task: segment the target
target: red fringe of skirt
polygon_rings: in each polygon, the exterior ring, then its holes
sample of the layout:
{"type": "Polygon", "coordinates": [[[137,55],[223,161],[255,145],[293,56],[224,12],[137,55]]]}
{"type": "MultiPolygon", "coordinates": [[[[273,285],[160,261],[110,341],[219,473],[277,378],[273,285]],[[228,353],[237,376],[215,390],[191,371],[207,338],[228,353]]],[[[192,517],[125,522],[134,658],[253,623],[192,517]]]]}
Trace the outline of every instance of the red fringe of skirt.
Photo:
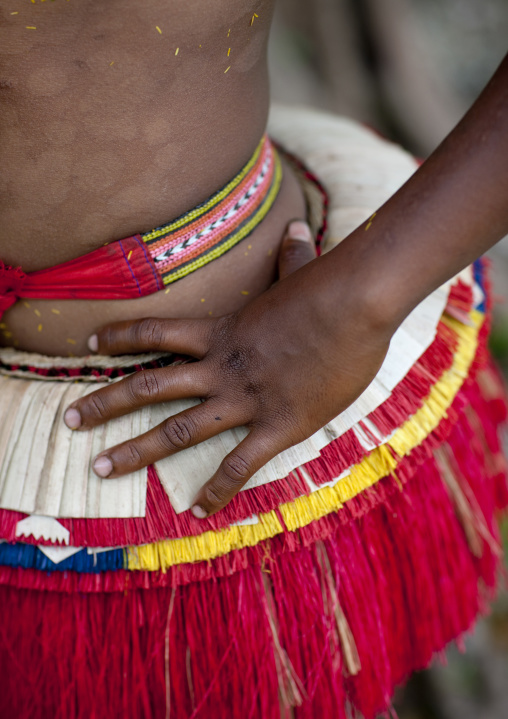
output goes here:
{"type": "Polygon", "coordinates": [[[499,426],[507,417],[502,395],[484,390],[498,381],[489,369],[488,383],[468,380],[430,446],[406,460],[414,465],[400,484],[388,477],[337,513],[250,550],[241,550],[211,562],[175,568],[167,574],[117,571],[108,592],[106,577],[91,577],[85,592],[78,576],[56,572],[52,575],[65,591],[48,591],[52,578],[42,575],[37,586],[35,571],[0,568],[0,605],[4,619],[0,624],[0,716],[4,719],[220,719],[276,719],[330,717],[345,719],[347,709],[371,719],[389,707],[394,688],[413,671],[427,666],[435,653],[470,629],[493,595],[501,558],[496,513],[508,505],[505,467],[499,443],[499,426]],[[133,574],[145,588],[134,588],[133,574]]]}

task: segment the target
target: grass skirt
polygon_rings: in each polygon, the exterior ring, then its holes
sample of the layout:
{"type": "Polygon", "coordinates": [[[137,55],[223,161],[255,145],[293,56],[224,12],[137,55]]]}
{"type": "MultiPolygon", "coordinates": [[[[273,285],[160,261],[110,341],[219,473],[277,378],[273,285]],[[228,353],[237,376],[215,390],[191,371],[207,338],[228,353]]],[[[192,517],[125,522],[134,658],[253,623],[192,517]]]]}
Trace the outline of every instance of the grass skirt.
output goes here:
{"type": "MultiPolygon", "coordinates": [[[[154,467],[147,474],[145,511],[131,517],[61,517],[37,524],[24,512],[0,508],[0,606],[4,619],[0,624],[0,716],[5,719],[212,719],[225,716],[241,719],[344,717],[357,712],[370,719],[389,708],[394,688],[454,640],[459,641],[493,597],[502,558],[496,517],[508,504],[505,461],[500,446],[500,429],[506,418],[505,392],[487,354],[488,294],[484,262],[477,262],[469,284],[456,279],[430,345],[379,406],[350,429],[328,441],[318,455],[281,478],[241,492],[227,508],[203,523],[188,511],[175,511],[154,467]],[[50,554],[63,543],[68,554],[50,554]]],[[[64,369],[4,363],[2,372],[13,383],[21,377],[64,375],[64,369]]],[[[93,368],[99,380],[112,371],[93,368]]],[[[332,221],[332,232],[346,219],[332,221]]]]}

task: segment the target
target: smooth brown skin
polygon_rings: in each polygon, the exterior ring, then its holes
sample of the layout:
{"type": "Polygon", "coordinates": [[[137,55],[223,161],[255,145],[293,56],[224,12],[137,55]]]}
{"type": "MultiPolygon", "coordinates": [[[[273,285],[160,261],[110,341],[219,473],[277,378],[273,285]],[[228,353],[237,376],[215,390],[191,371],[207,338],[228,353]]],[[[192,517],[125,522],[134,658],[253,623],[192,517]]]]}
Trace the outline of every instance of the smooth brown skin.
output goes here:
{"type": "MultiPolygon", "coordinates": [[[[181,397],[203,397],[206,402],[165,422],[159,428],[101,453],[102,473],[116,478],[227,429],[245,423],[251,433],[224,461],[195,499],[195,515],[205,516],[223,508],[260,466],[284,449],[308,437],[356,399],[378,371],[396,327],[421,299],[499,240],[508,230],[508,63],[506,59],[472,110],[417,173],[379,210],[371,225],[363,224],[332,252],[303,266],[240,310],[221,318],[200,320],[148,319],[105,327],[92,342],[102,354],[165,349],[194,355],[199,361],[183,367],[147,371],[98,391],[71,406],[83,431],[149,403],[181,397]]],[[[190,117],[201,110],[190,102],[190,117]]],[[[244,108],[247,115],[256,103],[244,108]]],[[[250,100],[242,94],[240,104],[250,100]]],[[[205,136],[214,131],[207,126],[205,136]]]]}
{"type": "Polygon", "coordinates": [[[87,338],[104,324],[150,316],[162,318],[175,317],[201,318],[209,316],[221,316],[240,309],[271,286],[276,277],[278,251],[288,220],[305,216],[305,205],[300,188],[291,172],[285,171],[281,190],[272,209],[266,218],[249,237],[222,257],[174,284],[169,289],[138,299],[118,301],[83,301],[75,300],[55,301],[31,300],[27,303],[20,301],[1,319],[9,327],[3,338],[3,344],[12,345],[14,339],[17,347],[49,355],[88,355],[87,338]],[[42,332],[37,330],[42,324],[42,332]]]}
{"type": "MultiPolygon", "coordinates": [[[[250,157],[265,129],[268,106],[266,47],[274,0],[214,0],[213,4],[197,0],[57,0],[45,4],[0,0],[0,259],[31,272],[71,259],[112,241],[162,225],[201,202],[232,178],[250,157]]],[[[1,319],[8,327],[0,343],[51,355],[88,354],[86,339],[104,323],[146,317],[216,317],[239,309],[271,286],[276,276],[277,252],[289,219],[306,216],[302,191],[288,170],[274,208],[251,236],[226,255],[160,293],[133,301],[39,301],[19,302],[1,319]]]]}

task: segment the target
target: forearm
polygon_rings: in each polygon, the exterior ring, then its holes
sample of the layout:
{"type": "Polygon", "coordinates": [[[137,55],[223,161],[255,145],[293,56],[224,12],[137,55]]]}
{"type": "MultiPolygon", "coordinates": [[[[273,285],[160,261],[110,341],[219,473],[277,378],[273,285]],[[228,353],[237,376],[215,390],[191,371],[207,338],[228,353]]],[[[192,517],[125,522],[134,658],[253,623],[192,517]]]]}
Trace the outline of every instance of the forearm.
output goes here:
{"type": "Polygon", "coordinates": [[[323,259],[320,271],[329,278],[328,287],[342,277],[344,266],[359,268],[355,281],[362,284],[362,291],[376,313],[395,326],[428,294],[487,250],[508,232],[508,55],[482,94],[464,118],[433,154],[400,190],[366,222],[323,259]]]}

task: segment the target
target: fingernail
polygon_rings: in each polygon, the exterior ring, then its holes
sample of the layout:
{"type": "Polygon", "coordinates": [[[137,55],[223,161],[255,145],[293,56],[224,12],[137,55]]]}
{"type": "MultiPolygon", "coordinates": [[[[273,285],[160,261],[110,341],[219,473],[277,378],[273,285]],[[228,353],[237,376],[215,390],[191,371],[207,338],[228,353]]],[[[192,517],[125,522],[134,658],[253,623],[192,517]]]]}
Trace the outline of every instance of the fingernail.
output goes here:
{"type": "Polygon", "coordinates": [[[90,336],[88,340],[88,347],[91,352],[96,353],[98,352],[98,336],[99,335],[95,334],[91,336],[90,336]]]}
{"type": "Polygon", "coordinates": [[[96,474],[101,477],[105,478],[109,476],[113,469],[113,465],[110,459],[105,456],[101,456],[103,457],[99,457],[94,461],[93,468],[96,474]]]}
{"type": "Polygon", "coordinates": [[[68,428],[73,429],[78,429],[81,425],[81,416],[78,410],[73,408],[69,408],[64,415],[64,421],[68,428]]]}
{"type": "Polygon", "coordinates": [[[202,519],[207,518],[208,514],[203,508],[198,505],[194,505],[191,510],[193,514],[196,518],[202,519]]]}
{"type": "Polygon", "coordinates": [[[294,221],[290,223],[288,230],[288,236],[292,239],[294,239],[306,242],[312,242],[312,235],[309,227],[306,222],[300,221],[294,221]]]}

